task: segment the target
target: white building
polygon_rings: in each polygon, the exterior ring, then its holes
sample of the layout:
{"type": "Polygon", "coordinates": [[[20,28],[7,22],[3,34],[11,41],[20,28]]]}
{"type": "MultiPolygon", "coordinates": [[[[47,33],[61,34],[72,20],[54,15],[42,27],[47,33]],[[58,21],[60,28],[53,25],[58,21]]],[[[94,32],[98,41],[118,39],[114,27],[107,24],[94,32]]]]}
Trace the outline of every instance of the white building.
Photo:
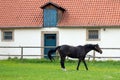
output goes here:
{"type": "MultiPolygon", "coordinates": [[[[74,46],[82,45],[87,44],[99,44],[101,48],[120,48],[120,42],[119,44],[120,38],[120,5],[119,0],[114,1],[112,2],[108,0],[93,1],[89,1],[77,0],[76,1],[72,0],[67,1],[63,0],[52,0],[52,2],[48,2],[47,0],[44,0],[40,2],[39,0],[32,1],[28,0],[29,1],[21,0],[17,2],[15,0],[11,1],[7,0],[9,1],[1,1],[0,10],[0,40],[0,46],[19,47],[26,47],[24,46],[30,47],[28,48],[23,48],[23,54],[26,55],[46,55],[49,49],[40,48],[38,47],[51,46],[56,46],[66,44],[74,46]],[[36,47],[34,48],[30,48],[31,47],[36,47]]],[[[104,54],[100,54],[96,52],[95,56],[100,57],[120,57],[120,49],[102,49],[104,54]]],[[[0,48],[0,55],[16,55],[21,55],[21,48],[0,48]]],[[[97,58],[97,60],[114,60],[120,60],[120,58],[97,58]]],[[[41,58],[41,56],[25,56],[22,58],[41,58]]],[[[4,59],[9,58],[6,56],[0,56],[0,59],[4,59]]],[[[93,52],[92,51],[88,54],[93,56],[93,52]]],[[[13,56],[9,56],[10,57],[14,57],[13,56]]]]}

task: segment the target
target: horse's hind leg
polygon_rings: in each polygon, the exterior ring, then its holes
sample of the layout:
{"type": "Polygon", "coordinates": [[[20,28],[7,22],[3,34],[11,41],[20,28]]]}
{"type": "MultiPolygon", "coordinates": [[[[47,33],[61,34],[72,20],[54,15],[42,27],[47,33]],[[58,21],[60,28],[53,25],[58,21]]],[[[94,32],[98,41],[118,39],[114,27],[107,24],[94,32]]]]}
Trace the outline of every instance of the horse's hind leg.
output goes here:
{"type": "Polygon", "coordinates": [[[77,70],[79,70],[79,66],[81,61],[81,59],[79,59],[77,67],[77,70]]]}
{"type": "Polygon", "coordinates": [[[65,61],[65,57],[61,57],[60,64],[61,62],[61,68],[65,71],[66,71],[64,63],[65,61]]]}

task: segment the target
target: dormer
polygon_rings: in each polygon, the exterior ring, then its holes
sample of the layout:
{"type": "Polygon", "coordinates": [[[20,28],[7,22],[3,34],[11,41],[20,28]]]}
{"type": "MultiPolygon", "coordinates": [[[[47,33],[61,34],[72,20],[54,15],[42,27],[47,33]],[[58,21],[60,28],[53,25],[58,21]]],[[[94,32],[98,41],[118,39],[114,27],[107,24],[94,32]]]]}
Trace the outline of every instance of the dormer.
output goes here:
{"type": "Polygon", "coordinates": [[[65,9],[54,3],[50,2],[47,3],[40,7],[43,9],[43,26],[46,27],[56,27],[59,22],[60,21],[65,10],[65,9]]]}

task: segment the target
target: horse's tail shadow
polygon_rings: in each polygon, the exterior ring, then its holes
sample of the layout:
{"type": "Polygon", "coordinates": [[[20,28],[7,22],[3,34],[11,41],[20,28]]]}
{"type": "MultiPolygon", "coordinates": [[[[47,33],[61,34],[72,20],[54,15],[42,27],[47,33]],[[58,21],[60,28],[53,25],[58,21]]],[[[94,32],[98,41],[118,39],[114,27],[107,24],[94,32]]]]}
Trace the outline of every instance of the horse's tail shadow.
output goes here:
{"type": "Polygon", "coordinates": [[[51,56],[55,51],[56,53],[56,49],[57,50],[62,46],[58,46],[54,49],[52,49],[48,51],[48,57],[51,61],[55,59],[51,56]]]}

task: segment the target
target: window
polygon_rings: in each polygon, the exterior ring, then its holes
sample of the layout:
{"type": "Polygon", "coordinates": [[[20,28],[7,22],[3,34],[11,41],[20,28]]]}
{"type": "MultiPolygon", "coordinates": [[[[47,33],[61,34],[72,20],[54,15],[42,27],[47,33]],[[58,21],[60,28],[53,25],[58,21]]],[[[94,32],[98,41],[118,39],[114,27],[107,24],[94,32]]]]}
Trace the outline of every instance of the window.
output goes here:
{"type": "Polygon", "coordinates": [[[44,9],[44,27],[56,27],[57,23],[57,10],[55,9],[44,9]]]}
{"type": "Polygon", "coordinates": [[[87,30],[87,40],[99,40],[100,38],[99,30],[87,30]]]}
{"type": "Polygon", "coordinates": [[[2,31],[2,40],[5,41],[12,41],[13,39],[13,31],[9,30],[6,30],[2,31]]]}

